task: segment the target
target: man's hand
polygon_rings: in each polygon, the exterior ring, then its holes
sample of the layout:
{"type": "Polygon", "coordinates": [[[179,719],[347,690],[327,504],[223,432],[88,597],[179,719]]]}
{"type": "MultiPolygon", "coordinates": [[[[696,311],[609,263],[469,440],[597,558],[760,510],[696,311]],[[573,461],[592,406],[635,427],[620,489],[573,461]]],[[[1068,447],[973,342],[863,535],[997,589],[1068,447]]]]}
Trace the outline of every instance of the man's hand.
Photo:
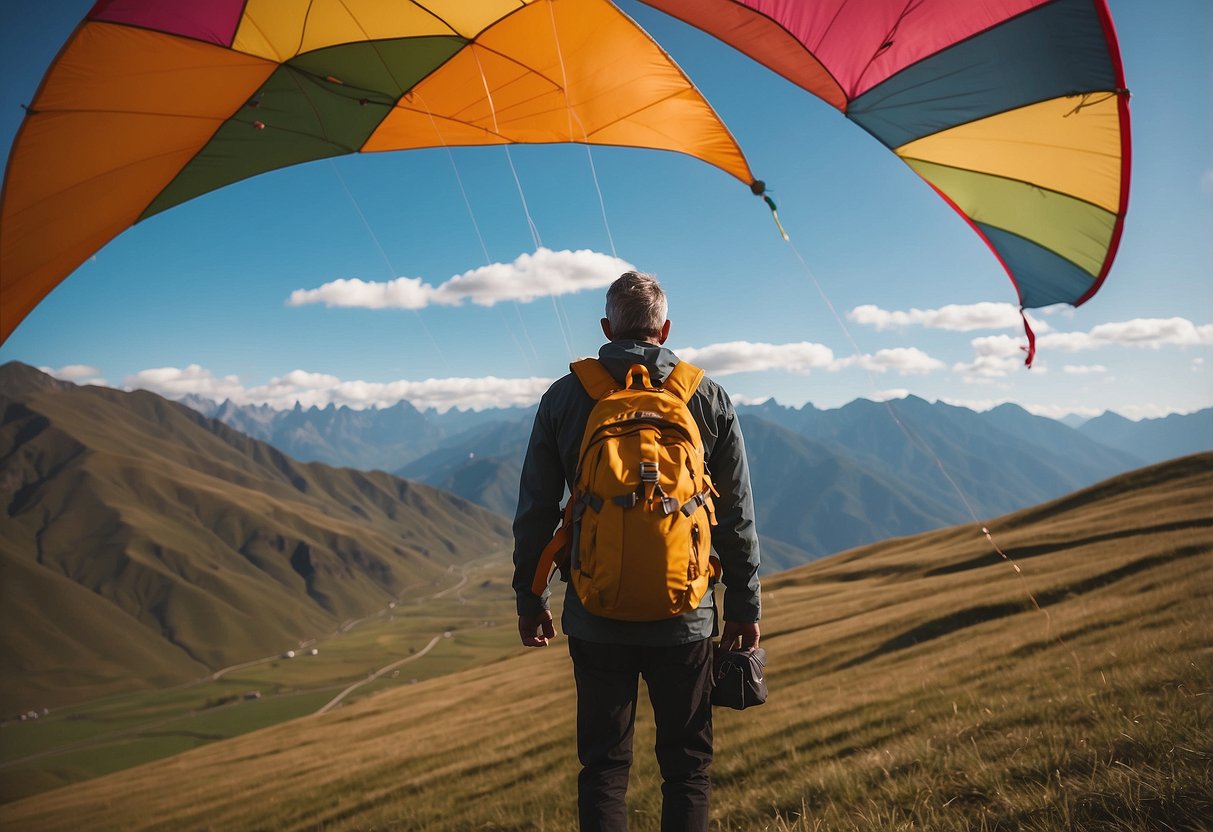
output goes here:
{"type": "Polygon", "coordinates": [[[550,610],[545,610],[535,616],[519,615],[518,622],[519,634],[523,645],[529,647],[546,647],[555,634],[552,615],[550,610]]]}
{"type": "Polygon", "coordinates": [[[744,651],[757,647],[760,640],[760,628],[757,622],[746,623],[725,621],[721,635],[720,648],[726,650],[734,649],[736,642],[740,640],[740,649],[744,651]]]}

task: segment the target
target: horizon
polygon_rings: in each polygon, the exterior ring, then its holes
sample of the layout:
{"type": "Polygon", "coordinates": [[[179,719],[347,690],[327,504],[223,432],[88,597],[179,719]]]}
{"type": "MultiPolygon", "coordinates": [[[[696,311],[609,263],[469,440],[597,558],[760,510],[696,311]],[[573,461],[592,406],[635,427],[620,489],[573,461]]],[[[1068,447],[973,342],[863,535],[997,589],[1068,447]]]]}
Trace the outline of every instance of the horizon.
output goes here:
{"type": "MultiPolygon", "coordinates": [[[[193,392],[185,392],[174,396],[146,387],[117,386],[91,381],[78,381],[58,376],[45,367],[31,367],[51,377],[79,386],[98,386],[123,392],[145,391],[195,409],[193,402],[206,402],[215,410],[230,404],[239,408],[267,408],[276,412],[348,410],[355,412],[384,411],[406,404],[421,414],[435,413],[441,416],[452,411],[459,413],[481,413],[492,410],[515,411],[529,411],[538,405],[538,398],[529,403],[506,405],[486,405],[481,407],[452,405],[442,407],[427,403],[422,399],[400,398],[386,403],[376,402],[365,404],[329,401],[324,404],[305,404],[297,399],[292,402],[247,401],[239,402],[229,398],[219,399],[193,392]]],[[[1210,410],[1213,405],[1188,411],[1178,411],[1159,416],[1139,416],[1135,418],[1109,409],[1093,416],[1069,413],[1058,416],[1035,412],[1013,401],[996,402],[981,408],[942,399],[930,399],[911,392],[904,392],[900,395],[884,398],[873,398],[861,395],[845,403],[831,407],[821,407],[810,401],[799,404],[780,402],[775,395],[759,400],[742,400],[734,397],[733,404],[739,408],[755,408],[770,404],[787,410],[802,411],[809,408],[823,412],[836,411],[858,402],[877,404],[915,399],[931,405],[943,405],[968,410],[975,413],[985,413],[1008,405],[1019,408],[1028,413],[1073,427],[1109,414],[1134,422],[1155,421],[1176,416],[1187,416],[1210,410]]],[[[554,380],[539,380],[549,383],[554,380]]]]}
{"type": "MultiPolygon", "coordinates": [[[[1213,307],[1208,286],[1213,218],[1213,104],[1203,95],[1181,109],[1169,105],[1175,78],[1210,78],[1213,64],[1200,36],[1213,26],[1213,7],[1190,0],[1159,15],[1125,0],[1111,1],[1130,88],[1134,155],[1129,211],[1117,260],[1100,292],[1081,307],[1031,310],[1038,346],[1036,367],[1022,368],[1023,333],[1010,281],[984,243],[906,166],[828,106],[703,34],[631,0],[619,4],[675,58],[732,130],[756,173],[768,182],[794,246],[782,244],[766,209],[732,178],[697,160],[671,153],[573,145],[443,149],[347,156],[274,171],[213,192],[141,223],[108,243],[44,300],[0,347],[0,361],[19,360],[65,380],[223,400],[364,408],[402,399],[434,409],[529,406],[574,356],[596,351],[603,283],[631,264],[657,274],[670,293],[673,349],[723,382],[736,402],[832,409],[861,398],[877,401],[910,395],[982,412],[1008,402],[1056,420],[1112,412],[1134,420],[1201,411],[1213,404],[1213,307]]],[[[10,145],[40,76],[90,2],[78,0],[20,10],[0,38],[5,71],[0,146],[10,145]]]]}

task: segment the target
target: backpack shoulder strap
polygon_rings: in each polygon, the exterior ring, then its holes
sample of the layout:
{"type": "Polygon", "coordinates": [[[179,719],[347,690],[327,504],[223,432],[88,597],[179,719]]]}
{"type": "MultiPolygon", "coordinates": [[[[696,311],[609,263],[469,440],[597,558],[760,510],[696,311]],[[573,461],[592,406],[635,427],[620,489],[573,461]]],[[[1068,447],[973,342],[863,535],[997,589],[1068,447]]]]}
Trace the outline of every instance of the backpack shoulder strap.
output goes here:
{"type": "Polygon", "coordinates": [[[697,389],[706,372],[686,361],[680,361],[674,368],[662,384],[662,388],[669,391],[677,396],[685,403],[689,401],[697,389]]]}
{"type": "Polygon", "coordinates": [[[596,358],[585,358],[570,364],[570,368],[576,375],[587,393],[596,401],[600,400],[610,393],[623,387],[596,358]]]}

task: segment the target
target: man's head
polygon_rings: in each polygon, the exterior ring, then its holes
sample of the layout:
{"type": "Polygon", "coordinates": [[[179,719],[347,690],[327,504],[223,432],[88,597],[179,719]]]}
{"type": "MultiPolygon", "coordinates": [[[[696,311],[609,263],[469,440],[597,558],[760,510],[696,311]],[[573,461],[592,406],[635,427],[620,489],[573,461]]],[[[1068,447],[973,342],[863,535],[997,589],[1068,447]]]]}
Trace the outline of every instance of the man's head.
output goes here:
{"type": "Polygon", "coordinates": [[[667,317],[668,308],[665,293],[655,278],[648,274],[637,272],[624,272],[608,289],[606,296],[606,317],[602,319],[603,332],[609,340],[639,340],[662,344],[668,336],[670,323],[667,317]]]}

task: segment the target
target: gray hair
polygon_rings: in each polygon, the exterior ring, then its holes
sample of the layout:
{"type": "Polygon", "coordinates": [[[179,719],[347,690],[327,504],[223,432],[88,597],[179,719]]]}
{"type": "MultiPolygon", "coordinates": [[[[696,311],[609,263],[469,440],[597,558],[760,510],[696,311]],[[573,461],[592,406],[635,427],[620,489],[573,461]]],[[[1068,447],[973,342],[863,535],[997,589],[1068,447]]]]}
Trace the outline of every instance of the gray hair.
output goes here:
{"type": "Polygon", "coordinates": [[[617,339],[628,338],[645,339],[659,336],[667,318],[668,310],[666,295],[654,276],[645,273],[631,271],[623,273],[607,290],[605,311],[613,337],[617,339]]]}

